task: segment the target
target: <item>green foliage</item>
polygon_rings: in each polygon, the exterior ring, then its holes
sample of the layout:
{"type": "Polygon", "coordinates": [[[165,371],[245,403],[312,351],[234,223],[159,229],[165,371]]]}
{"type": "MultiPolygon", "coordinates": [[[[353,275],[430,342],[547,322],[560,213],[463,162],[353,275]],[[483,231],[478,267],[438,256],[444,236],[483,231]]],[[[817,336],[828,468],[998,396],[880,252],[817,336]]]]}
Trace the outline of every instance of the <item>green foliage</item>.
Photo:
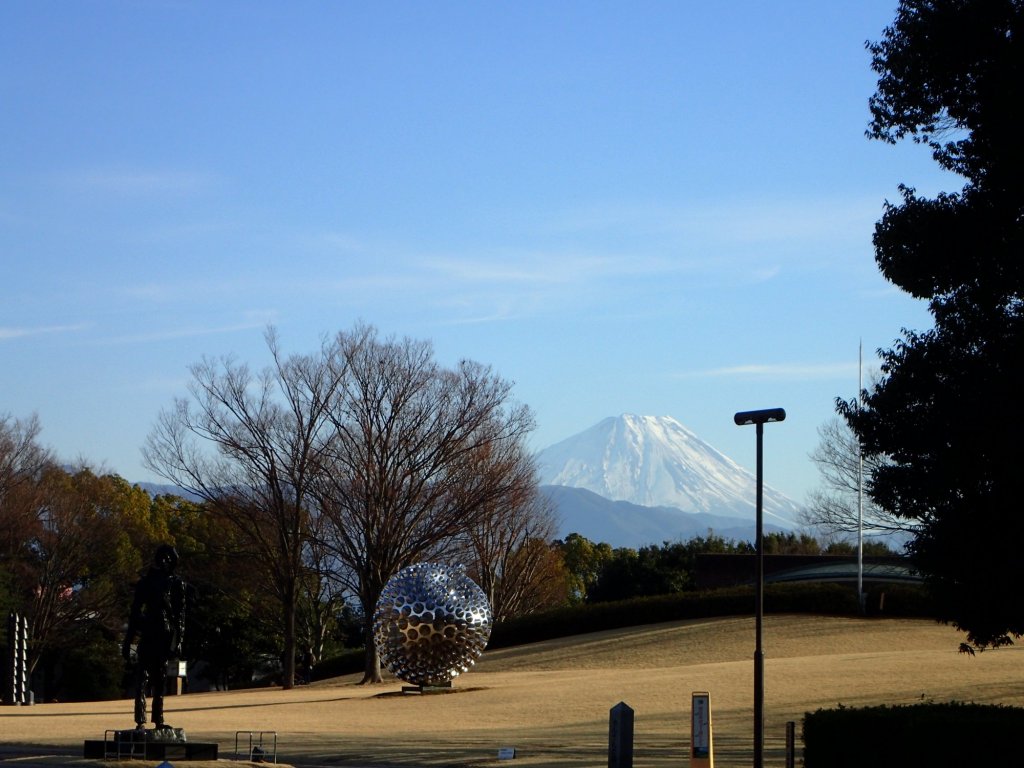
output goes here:
{"type": "Polygon", "coordinates": [[[148,539],[148,495],[114,475],[97,475],[85,468],[70,473],[52,464],[35,478],[31,504],[23,509],[19,546],[9,548],[7,555],[14,578],[15,608],[28,617],[32,639],[29,647],[30,669],[44,653],[78,648],[86,634],[97,627],[109,633],[119,632],[131,587],[142,561],[139,549],[148,539]]]}
{"type": "Polygon", "coordinates": [[[904,0],[880,42],[869,45],[879,82],[872,104],[871,136],[890,142],[909,137],[930,147],[938,164],[967,180],[962,190],[928,199],[903,186],[901,203],[889,204],[874,234],[876,260],[885,277],[914,296],[928,300],[935,326],[924,332],[905,331],[892,349],[882,351],[882,379],[865,395],[862,408],[854,402],[837,404],[869,456],[885,456],[889,461],[873,470],[868,490],[875,501],[891,514],[920,523],[909,551],[937,597],[938,617],[966,631],[969,641],[977,647],[1000,646],[1024,634],[1024,592],[1000,587],[1016,581],[1019,543],[1024,537],[1024,516],[1019,514],[1018,428],[1014,416],[1024,384],[1024,157],[1019,136],[1019,107],[1024,101],[1024,4],[1017,0],[964,0],[958,3],[904,0]]]}
{"type": "Polygon", "coordinates": [[[125,691],[125,666],[120,654],[120,642],[92,631],[81,644],[62,652],[51,654],[43,662],[49,681],[46,698],[55,698],[61,701],[97,701],[123,698],[125,691]]]}
{"type": "Polygon", "coordinates": [[[52,465],[35,478],[31,505],[24,508],[19,544],[0,552],[0,594],[6,607],[25,614],[31,627],[29,654],[41,697],[74,700],[114,699],[122,694],[121,632],[130,603],[132,587],[161,542],[175,545],[182,557],[180,572],[190,587],[184,651],[190,664],[205,660],[213,669],[220,683],[238,685],[251,681],[255,661],[262,656],[278,657],[281,638],[265,628],[266,614],[276,603],[259,590],[256,563],[230,554],[236,550],[232,532],[202,506],[171,495],[151,499],[146,492],[115,475],[98,475],[85,468],[70,473],[52,465]]]}
{"type": "Polygon", "coordinates": [[[661,545],[648,545],[639,549],[625,548],[612,549],[607,543],[596,544],[576,533],[566,536],[565,542],[555,542],[562,552],[573,595],[572,603],[586,602],[593,603],[672,593],[691,588],[694,582],[697,556],[706,553],[751,553],[754,549],[747,543],[728,540],[710,533],[706,537],[698,536],[683,542],[665,542],[661,545]]]}
{"type": "Polygon", "coordinates": [[[794,555],[802,554],[811,555],[818,555],[822,553],[821,544],[812,536],[806,533],[778,532],[773,532],[763,535],[763,546],[765,554],[794,555]]]}
{"type": "Polygon", "coordinates": [[[577,533],[571,533],[563,540],[558,540],[553,543],[561,553],[568,580],[570,602],[578,603],[586,600],[590,590],[597,580],[604,565],[613,558],[613,550],[608,543],[595,543],[577,533]]]}
{"type": "Polygon", "coordinates": [[[203,505],[172,496],[160,496],[153,500],[154,512],[164,518],[181,556],[179,573],[189,586],[189,599],[184,650],[190,664],[204,661],[213,680],[219,687],[234,688],[250,685],[262,658],[279,658],[282,641],[276,618],[280,608],[275,593],[264,586],[264,573],[257,559],[247,555],[234,527],[203,505]]]}
{"type": "MultiPolygon", "coordinates": [[[[687,540],[646,546],[639,549],[625,548],[612,549],[608,544],[595,544],[574,532],[563,542],[555,542],[570,559],[574,583],[586,586],[582,602],[597,603],[677,593],[694,588],[698,556],[706,554],[755,554],[755,547],[748,542],[727,540],[712,533],[687,540]]],[[[772,532],[764,535],[764,550],[767,555],[819,555],[824,552],[818,540],[806,533],[772,532]]],[[[890,555],[895,554],[882,543],[865,542],[865,555],[890,555]]],[[[856,554],[856,548],[853,544],[833,543],[825,551],[829,554],[856,554]]]]}
{"type": "Polygon", "coordinates": [[[319,680],[363,671],[365,657],[365,648],[363,640],[365,628],[364,617],[358,605],[344,604],[333,619],[334,631],[325,646],[324,657],[313,667],[311,680],[319,680]]]}
{"type": "Polygon", "coordinates": [[[365,652],[363,647],[345,649],[323,660],[313,669],[312,681],[322,680],[340,676],[363,672],[365,652]]]}
{"type": "Polygon", "coordinates": [[[1024,729],[1024,709],[1002,706],[954,703],[907,706],[823,709],[805,715],[803,723],[804,760],[806,768],[859,768],[870,765],[874,768],[906,768],[935,766],[1001,765],[1011,763],[1020,750],[1019,735],[1024,729]]]}
{"type": "Polygon", "coordinates": [[[888,584],[872,586],[866,589],[865,604],[867,616],[889,616],[927,618],[936,616],[936,607],[933,596],[923,585],[913,584],[888,584]]]}
{"type": "Polygon", "coordinates": [[[689,574],[680,568],[672,568],[668,561],[670,553],[658,547],[642,547],[639,551],[628,548],[615,549],[610,560],[603,564],[596,581],[587,592],[587,603],[595,603],[621,600],[636,596],[649,596],[681,591],[688,584],[689,574]]]}
{"type": "Polygon", "coordinates": [[[901,0],[893,24],[886,28],[880,41],[868,44],[874,70],[879,76],[877,91],[869,101],[872,117],[868,135],[892,143],[908,137],[931,148],[940,167],[967,178],[975,186],[997,185],[1020,178],[1021,153],[1015,147],[1018,141],[1017,121],[1022,92],[1020,38],[1021,20],[1024,10],[1019,0],[901,0]],[[1008,159],[1007,167],[998,167],[1008,159]]]}
{"type": "Polygon", "coordinates": [[[349,649],[363,646],[363,639],[366,623],[365,618],[360,607],[356,605],[343,604],[335,619],[336,634],[334,640],[343,648],[349,649]]]}
{"type": "MultiPolygon", "coordinates": [[[[901,554],[893,550],[883,541],[871,540],[866,539],[863,543],[863,555],[868,556],[876,557],[883,556],[897,556],[901,554]]],[[[855,542],[845,541],[838,541],[834,542],[830,542],[823,552],[823,554],[841,556],[853,556],[857,554],[857,546],[855,542]]]]}

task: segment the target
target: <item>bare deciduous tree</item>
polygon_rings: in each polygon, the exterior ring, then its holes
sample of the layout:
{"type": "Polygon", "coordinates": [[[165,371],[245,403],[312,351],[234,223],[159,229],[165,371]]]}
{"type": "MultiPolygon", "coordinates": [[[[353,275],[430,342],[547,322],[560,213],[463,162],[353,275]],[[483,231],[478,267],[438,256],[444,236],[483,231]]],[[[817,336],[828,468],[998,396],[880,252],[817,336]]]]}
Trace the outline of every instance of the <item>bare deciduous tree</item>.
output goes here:
{"type": "Polygon", "coordinates": [[[274,329],[267,329],[266,340],[274,362],[258,375],[228,357],[219,361],[206,360],[191,367],[190,399],[178,399],[173,409],[162,412],[143,452],[148,468],[207,501],[211,510],[231,522],[256,559],[265,565],[268,584],[281,604],[281,627],[284,640],[284,688],[292,688],[295,679],[296,613],[300,581],[304,572],[303,549],[307,534],[311,484],[318,466],[318,455],[338,379],[345,371],[330,367],[326,350],[318,355],[282,357],[274,329]]]}
{"type": "Polygon", "coordinates": [[[553,549],[551,543],[556,533],[556,521],[550,501],[539,492],[532,459],[521,453],[509,457],[508,465],[492,467],[485,471],[507,472],[511,478],[519,475],[507,494],[486,508],[485,513],[464,534],[465,549],[462,556],[469,567],[469,573],[488,597],[495,622],[568,602],[568,582],[560,554],[553,549]]]}
{"type": "Polygon", "coordinates": [[[445,557],[457,543],[457,539],[522,482],[519,474],[499,471],[499,459],[513,453],[534,425],[528,408],[510,403],[511,385],[485,366],[465,360],[449,371],[436,363],[430,343],[405,339],[381,339],[374,328],[361,325],[336,337],[333,356],[337,376],[344,379],[329,414],[333,431],[317,491],[321,512],[332,522],[332,543],[339,558],[354,573],[355,587],[366,618],[367,653],[363,682],[381,681],[380,660],[371,639],[373,609],[387,580],[403,567],[427,557],[445,557]]]}
{"type": "Polygon", "coordinates": [[[4,582],[12,578],[19,552],[29,538],[41,504],[40,485],[45,469],[53,463],[53,456],[38,442],[42,426],[35,414],[26,419],[18,419],[3,413],[0,417],[0,563],[6,566],[0,576],[0,592],[5,588],[4,582]]]}
{"type": "MultiPolygon", "coordinates": [[[[864,464],[861,472],[859,448],[856,436],[843,419],[835,417],[818,428],[819,444],[809,456],[819,469],[823,487],[809,495],[809,501],[802,515],[802,523],[827,535],[857,534],[860,526],[859,489],[860,482],[868,483],[875,469],[886,461],[883,456],[864,456],[864,464]]],[[[865,489],[863,496],[863,529],[866,534],[881,535],[913,532],[915,525],[913,520],[900,518],[888,513],[873,502],[865,489]]]]}
{"type": "Polygon", "coordinates": [[[41,426],[36,413],[26,419],[18,419],[3,413],[0,417],[0,511],[4,506],[4,502],[8,495],[20,486],[36,481],[44,468],[53,461],[52,454],[39,443],[41,426]]]}
{"type": "Polygon", "coordinates": [[[328,544],[327,520],[323,515],[311,514],[309,536],[305,549],[306,573],[300,583],[301,588],[298,617],[298,640],[300,644],[305,670],[307,674],[322,660],[327,637],[336,627],[336,618],[343,610],[346,603],[346,592],[352,580],[345,578],[345,569],[341,567],[328,544]]]}

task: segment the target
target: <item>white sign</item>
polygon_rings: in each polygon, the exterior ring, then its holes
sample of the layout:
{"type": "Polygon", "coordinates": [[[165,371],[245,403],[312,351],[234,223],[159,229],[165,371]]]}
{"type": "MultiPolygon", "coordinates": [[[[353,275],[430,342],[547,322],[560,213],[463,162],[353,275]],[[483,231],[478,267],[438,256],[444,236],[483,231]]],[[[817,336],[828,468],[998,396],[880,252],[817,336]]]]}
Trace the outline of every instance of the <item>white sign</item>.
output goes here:
{"type": "Polygon", "coordinates": [[[692,746],[691,757],[691,766],[713,766],[710,702],[710,695],[706,692],[693,692],[692,700],[691,742],[692,746]]]}
{"type": "Polygon", "coordinates": [[[515,748],[509,747],[504,748],[500,748],[498,752],[498,760],[507,760],[515,758],[515,748]]]}

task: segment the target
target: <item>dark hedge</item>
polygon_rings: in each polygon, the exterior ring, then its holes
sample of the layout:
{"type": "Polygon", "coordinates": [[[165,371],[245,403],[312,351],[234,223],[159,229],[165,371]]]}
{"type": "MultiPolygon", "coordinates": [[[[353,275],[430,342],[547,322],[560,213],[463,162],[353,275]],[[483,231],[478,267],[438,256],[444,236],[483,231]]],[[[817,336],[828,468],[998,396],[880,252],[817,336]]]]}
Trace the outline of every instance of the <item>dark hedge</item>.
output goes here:
{"type": "Polygon", "coordinates": [[[1019,765],[1021,750],[1020,735],[1024,730],[1024,709],[993,705],[954,703],[819,710],[806,715],[803,724],[804,768],[938,768],[977,765],[1019,765]]]}
{"type": "MultiPolygon", "coordinates": [[[[597,631],[686,619],[741,615],[754,615],[754,588],[747,586],[697,592],[686,592],[610,602],[569,606],[541,613],[527,615],[495,624],[487,648],[502,648],[597,631]]],[[[764,595],[766,613],[799,613],[825,615],[859,615],[855,590],[850,584],[816,583],[766,584],[764,595]]],[[[866,604],[868,615],[897,616],[930,616],[923,589],[918,587],[898,585],[887,589],[883,600],[878,589],[868,594],[866,604]]],[[[363,649],[351,649],[340,656],[325,660],[314,670],[314,680],[363,671],[363,649]]]]}

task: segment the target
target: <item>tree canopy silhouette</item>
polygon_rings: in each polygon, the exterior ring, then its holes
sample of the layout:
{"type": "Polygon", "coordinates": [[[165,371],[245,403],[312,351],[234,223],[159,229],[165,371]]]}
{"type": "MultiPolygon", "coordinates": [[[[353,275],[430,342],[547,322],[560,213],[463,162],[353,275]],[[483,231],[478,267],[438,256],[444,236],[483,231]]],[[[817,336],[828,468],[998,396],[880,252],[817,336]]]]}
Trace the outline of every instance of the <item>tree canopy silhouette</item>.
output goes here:
{"type": "Polygon", "coordinates": [[[870,105],[869,137],[892,143],[907,138],[929,147],[938,165],[964,178],[963,189],[927,198],[902,185],[900,203],[888,203],[874,233],[875,258],[885,278],[912,295],[927,300],[935,327],[924,331],[905,330],[891,349],[882,351],[882,377],[865,394],[862,408],[850,401],[837,404],[868,454],[886,458],[873,469],[869,491],[882,508],[919,524],[910,552],[939,599],[941,618],[968,632],[964,650],[1003,645],[1024,633],[1024,594],[1013,588],[1024,527],[1019,505],[1018,417],[1015,411],[1024,382],[1024,150],[1019,135],[1024,79],[1021,45],[1024,5],[1020,0],[903,0],[880,41],[867,44],[879,81],[870,105]]]}

